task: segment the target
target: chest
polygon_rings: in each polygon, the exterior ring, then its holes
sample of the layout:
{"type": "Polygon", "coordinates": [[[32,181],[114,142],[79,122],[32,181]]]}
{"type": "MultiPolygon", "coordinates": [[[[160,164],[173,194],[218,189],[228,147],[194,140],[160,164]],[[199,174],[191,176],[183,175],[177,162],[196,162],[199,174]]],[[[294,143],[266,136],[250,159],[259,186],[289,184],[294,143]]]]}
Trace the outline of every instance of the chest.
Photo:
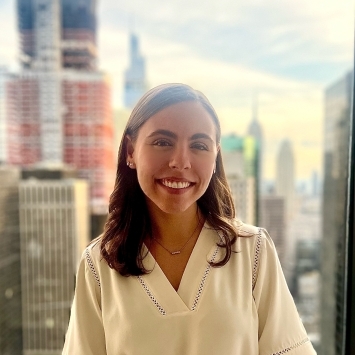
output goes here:
{"type": "Polygon", "coordinates": [[[151,252],[154,257],[155,261],[159,268],[176,292],[180,285],[182,278],[190,257],[193,249],[193,245],[184,250],[179,254],[173,255],[166,251],[156,246],[151,247],[151,252]]]}
{"type": "MultiPolygon", "coordinates": [[[[206,263],[199,268],[189,265],[177,291],[172,286],[160,267],[156,266],[150,274],[139,277],[119,278],[110,282],[111,298],[103,299],[102,308],[104,325],[107,330],[108,355],[112,345],[112,354],[140,354],[142,343],[150,350],[145,353],[150,354],[164,353],[168,355],[179,354],[193,355],[222,353],[226,355],[240,353],[254,354],[253,345],[257,350],[257,313],[252,296],[250,267],[239,272],[231,274],[232,263],[223,268],[212,268],[206,263]],[[113,334],[111,329],[118,329],[113,334]],[[228,349],[223,350],[227,343],[228,349]]],[[[102,287],[106,287],[107,283],[103,283],[102,287]]],[[[103,295],[109,294],[103,290],[103,295]]]]}

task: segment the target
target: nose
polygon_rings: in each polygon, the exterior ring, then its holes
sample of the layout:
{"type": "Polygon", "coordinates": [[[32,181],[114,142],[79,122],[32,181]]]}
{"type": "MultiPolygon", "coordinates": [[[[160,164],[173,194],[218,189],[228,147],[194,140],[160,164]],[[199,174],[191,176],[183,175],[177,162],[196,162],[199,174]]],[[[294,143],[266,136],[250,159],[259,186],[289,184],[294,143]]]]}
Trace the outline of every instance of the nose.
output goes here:
{"type": "Polygon", "coordinates": [[[180,170],[190,169],[191,167],[191,161],[189,152],[188,147],[184,147],[180,146],[181,147],[175,147],[170,158],[169,167],[173,169],[180,170]]]}

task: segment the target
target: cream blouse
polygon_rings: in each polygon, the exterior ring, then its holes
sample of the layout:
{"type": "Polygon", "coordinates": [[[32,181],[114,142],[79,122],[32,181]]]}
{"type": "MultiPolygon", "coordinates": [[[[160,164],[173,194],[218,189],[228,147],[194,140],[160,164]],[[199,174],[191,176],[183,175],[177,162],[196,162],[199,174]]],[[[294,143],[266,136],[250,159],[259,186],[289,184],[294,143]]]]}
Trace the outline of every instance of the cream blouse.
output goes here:
{"type": "Polygon", "coordinates": [[[145,268],[152,270],[148,275],[124,277],[110,268],[100,254],[98,241],[85,250],[78,269],[76,290],[64,348],[62,355],[259,355],[312,355],[316,354],[307,336],[284,278],[273,242],[265,230],[252,226],[239,223],[239,237],[234,247],[236,251],[225,266],[218,268],[211,267],[207,261],[217,261],[223,254],[223,250],[215,244],[219,241],[219,234],[205,224],[190,257],[177,291],[173,288],[149,251],[144,261],[145,268]]]}

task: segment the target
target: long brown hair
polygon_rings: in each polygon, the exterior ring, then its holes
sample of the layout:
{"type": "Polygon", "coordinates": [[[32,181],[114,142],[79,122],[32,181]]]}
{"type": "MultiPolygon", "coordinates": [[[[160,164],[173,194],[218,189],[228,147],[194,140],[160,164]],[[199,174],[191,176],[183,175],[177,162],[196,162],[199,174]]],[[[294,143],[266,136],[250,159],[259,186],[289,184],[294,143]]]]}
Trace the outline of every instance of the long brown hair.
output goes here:
{"type": "MultiPolygon", "coordinates": [[[[161,110],[176,103],[191,101],[198,102],[203,106],[210,115],[216,127],[216,142],[220,142],[221,131],[219,120],[215,111],[205,96],[201,93],[184,84],[164,84],[150,90],[141,98],[131,113],[124,132],[119,149],[116,179],[114,190],[110,198],[109,213],[101,241],[101,253],[109,266],[125,276],[146,274],[149,270],[144,269],[142,250],[144,238],[151,233],[151,226],[144,194],[139,185],[135,169],[130,169],[127,165],[127,156],[126,135],[130,136],[132,140],[136,139],[140,128],[149,118],[161,110]]],[[[219,262],[210,264],[215,267],[225,265],[230,258],[232,251],[232,246],[235,242],[238,235],[232,222],[235,217],[235,210],[231,193],[224,171],[220,149],[216,159],[216,168],[206,191],[197,203],[207,222],[211,227],[219,231],[222,240],[219,245],[225,249],[225,255],[219,262]]]]}

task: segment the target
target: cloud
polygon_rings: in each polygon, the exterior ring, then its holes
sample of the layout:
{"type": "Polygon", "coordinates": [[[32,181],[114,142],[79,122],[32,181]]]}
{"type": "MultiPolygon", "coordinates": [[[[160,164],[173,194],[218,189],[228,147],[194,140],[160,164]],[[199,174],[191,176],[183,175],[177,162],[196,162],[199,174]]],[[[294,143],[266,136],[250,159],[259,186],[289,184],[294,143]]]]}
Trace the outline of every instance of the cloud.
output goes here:
{"type": "MultiPolygon", "coordinates": [[[[265,136],[268,142],[277,142],[288,136],[292,136],[299,159],[303,161],[305,172],[311,166],[310,159],[321,156],[317,144],[308,147],[304,142],[320,142],[322,134],[323,99],[322,94],[324,86],[342,74],[352,65],[353,53],[353,0],[291,0],[281,3],[277,0],[252,0],[245,2],[230,0],[209,1],[203,0],[190,1],[136,0],[106,0],[98,2],[98,36],[100,68],[111,76],[113,88],[113,101],[116,108],[122,105],[123,74],[128,64],[128,32],[133,29],[140,36],[141,50],[146,59],[149,85],[154,86],[163,82],[184,82],[205,92],[221,117],[223,133],[233,132],[244,133],[251,118],[252,90],[259,89],[259,118],[264,127],[265,136]],[[305,154],[310,152],[306,158],[299,153],[305,154]]],[[[0,65],[17,63],[19,45],[14,0],[0,1],[0,65]]],[[[266,147],[267,164],[270,176],[275,146],[266,147]]],[[[315,164],[319,166],[320,158],[315,164]]]]}
{"type": "Polygon", "coordinates": [[[105,0],[106,9],[103,15],[109,23],[128,27],[128,18],[134,15],[137,32],[144,36],[159,36],[161,40],[187,45],[200,56],[231,63],[237,63],[260,70],[264,70],[279,75],[295,78],[301,78],[325,83],[349,67],[352,61],[353,11],[352,1],[316,0],[311,1],[301,0],[289,0],[281,4],[275,0],[240,2],[226,0],[217,2],[197,0],[193,1],[165,2],[161,0],[153,0],[148,3],[142,0],[133,1],[128,4],[122,1],[105,0]]]}

